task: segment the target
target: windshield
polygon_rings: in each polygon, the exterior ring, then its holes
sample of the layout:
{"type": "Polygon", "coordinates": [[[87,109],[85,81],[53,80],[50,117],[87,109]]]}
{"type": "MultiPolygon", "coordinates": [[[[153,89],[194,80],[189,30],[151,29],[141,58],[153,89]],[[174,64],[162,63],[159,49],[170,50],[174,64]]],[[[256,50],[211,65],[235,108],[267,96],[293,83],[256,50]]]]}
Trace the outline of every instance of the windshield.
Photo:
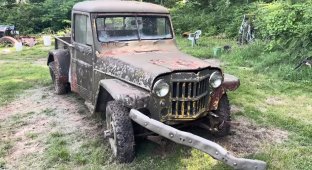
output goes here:
{"type": "Polygon", "coordinates": [[[98,40],[101,42],[119,41],[136,40],[142,40],[165,39],[171,39],[172,35],[170,23],[168,17],[158,16],[111,16],[107,17],[100,17],[96,19],[97,29],[98,40]]]}

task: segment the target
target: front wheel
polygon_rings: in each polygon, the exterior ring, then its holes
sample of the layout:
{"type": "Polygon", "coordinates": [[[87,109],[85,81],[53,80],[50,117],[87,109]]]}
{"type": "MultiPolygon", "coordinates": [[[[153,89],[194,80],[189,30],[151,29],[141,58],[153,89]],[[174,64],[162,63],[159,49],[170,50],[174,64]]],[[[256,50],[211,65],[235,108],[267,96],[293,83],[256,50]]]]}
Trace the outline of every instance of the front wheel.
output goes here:
{"type": "Polygon", "coordinates": [[[219,102],[218,109],[212,112],[209,117],[209,123],[212,130],[211,131],[212,134],[219,137],[222,137],[230,134],[230,126],[231,128],[230,120],[231,122],[230,107],[229,101],[226,93],[221,98],[219,102]]]}
{"type": "Polygon", "coordinates": [[[107,129],[104,133],[105,138],[108,138],[111,147],[114,155],[116,158],[117,162],[122,163],[128,163],[133,161],[135,155],[134,144],[135,146],[134,133],[133,128],[131,120],[129,116],[129,109],[125,107],[114,101],[110,101],[112,102],[108,102],[106,109],[106,121],[107,129]]]}

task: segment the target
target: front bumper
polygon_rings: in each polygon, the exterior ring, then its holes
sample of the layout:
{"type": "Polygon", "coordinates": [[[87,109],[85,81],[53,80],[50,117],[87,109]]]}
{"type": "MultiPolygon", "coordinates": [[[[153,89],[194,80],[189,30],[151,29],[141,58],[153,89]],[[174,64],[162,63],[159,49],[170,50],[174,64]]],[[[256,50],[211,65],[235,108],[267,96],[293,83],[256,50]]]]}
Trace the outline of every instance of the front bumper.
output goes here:
{"type": "Polygon", "coordinates": [[[235,157],[218,144],[188,132],[181,131],[172,127],[150,118],[145,115],[137,110],[132,109],[129,115],[132,120],[149,130],[154,132],[168,139],[180,144],[195,148],[204,152],[208,154],[217,160],[221,161],[235,169],[246,170],[265,170],[267,165],[265,162],[261,161],[235,157]]]}

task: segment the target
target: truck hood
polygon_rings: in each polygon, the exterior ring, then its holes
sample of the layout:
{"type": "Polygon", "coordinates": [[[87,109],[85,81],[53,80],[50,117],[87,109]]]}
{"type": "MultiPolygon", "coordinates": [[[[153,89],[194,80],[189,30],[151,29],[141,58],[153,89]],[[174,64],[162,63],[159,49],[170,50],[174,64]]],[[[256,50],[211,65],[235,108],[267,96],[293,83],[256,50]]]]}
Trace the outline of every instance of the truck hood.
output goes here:
{"type": "Polygon", "coordinates": [[[95,69],[99,70],[109,75],[136,85],[151,91],[154,80],[159,76],[163,74],[169,73],[174,71],[197,70],[209,67],[214,67],[212,63],[207,62],[180,52],[176,51],[177,52],[154,52],[138,54],[127,55],[107,57],[102,57],[98,59],[95,69]]]}

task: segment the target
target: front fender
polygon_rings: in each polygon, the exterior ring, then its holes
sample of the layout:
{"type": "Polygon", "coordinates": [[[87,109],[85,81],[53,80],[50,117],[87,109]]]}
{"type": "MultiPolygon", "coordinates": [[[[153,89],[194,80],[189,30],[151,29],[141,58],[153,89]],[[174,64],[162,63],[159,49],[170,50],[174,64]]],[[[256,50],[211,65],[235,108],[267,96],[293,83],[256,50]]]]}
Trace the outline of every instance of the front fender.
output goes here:
{"type": "Polygon", "coordinates": [[[113,100],[114,100],[127,107],[132,108],[138,109],[147,107],[148,100],[150,95],[147,91],[129,84],[117,79],[104,79],[99,82],[99,87],[96,95],[95,102],[95,112],[101,113],[101,114],[105,113],[106,107],[107,102],[113,100]]]}
{"type": "Polygon", "coordinates": [[[218,108],[220,98],[221,100],[222,95],[226,93],[229,89],[229,91],[233,91],[237,89],[240,85],[240,80],[236,77],[232,75],[228,74],[224,74],[224,81],[222,85],[219,88],[215,89],[211,97],[210,106],[209,110],[217,110],[218,108]]]}
{"type": "Polygon", "coordinates": [[[222,87],[226,90],[234,91],[235,90],[240,86],[240,80],[236,77],[232,75],[228,74],[224,74],[224,81],[222,87]]]}

